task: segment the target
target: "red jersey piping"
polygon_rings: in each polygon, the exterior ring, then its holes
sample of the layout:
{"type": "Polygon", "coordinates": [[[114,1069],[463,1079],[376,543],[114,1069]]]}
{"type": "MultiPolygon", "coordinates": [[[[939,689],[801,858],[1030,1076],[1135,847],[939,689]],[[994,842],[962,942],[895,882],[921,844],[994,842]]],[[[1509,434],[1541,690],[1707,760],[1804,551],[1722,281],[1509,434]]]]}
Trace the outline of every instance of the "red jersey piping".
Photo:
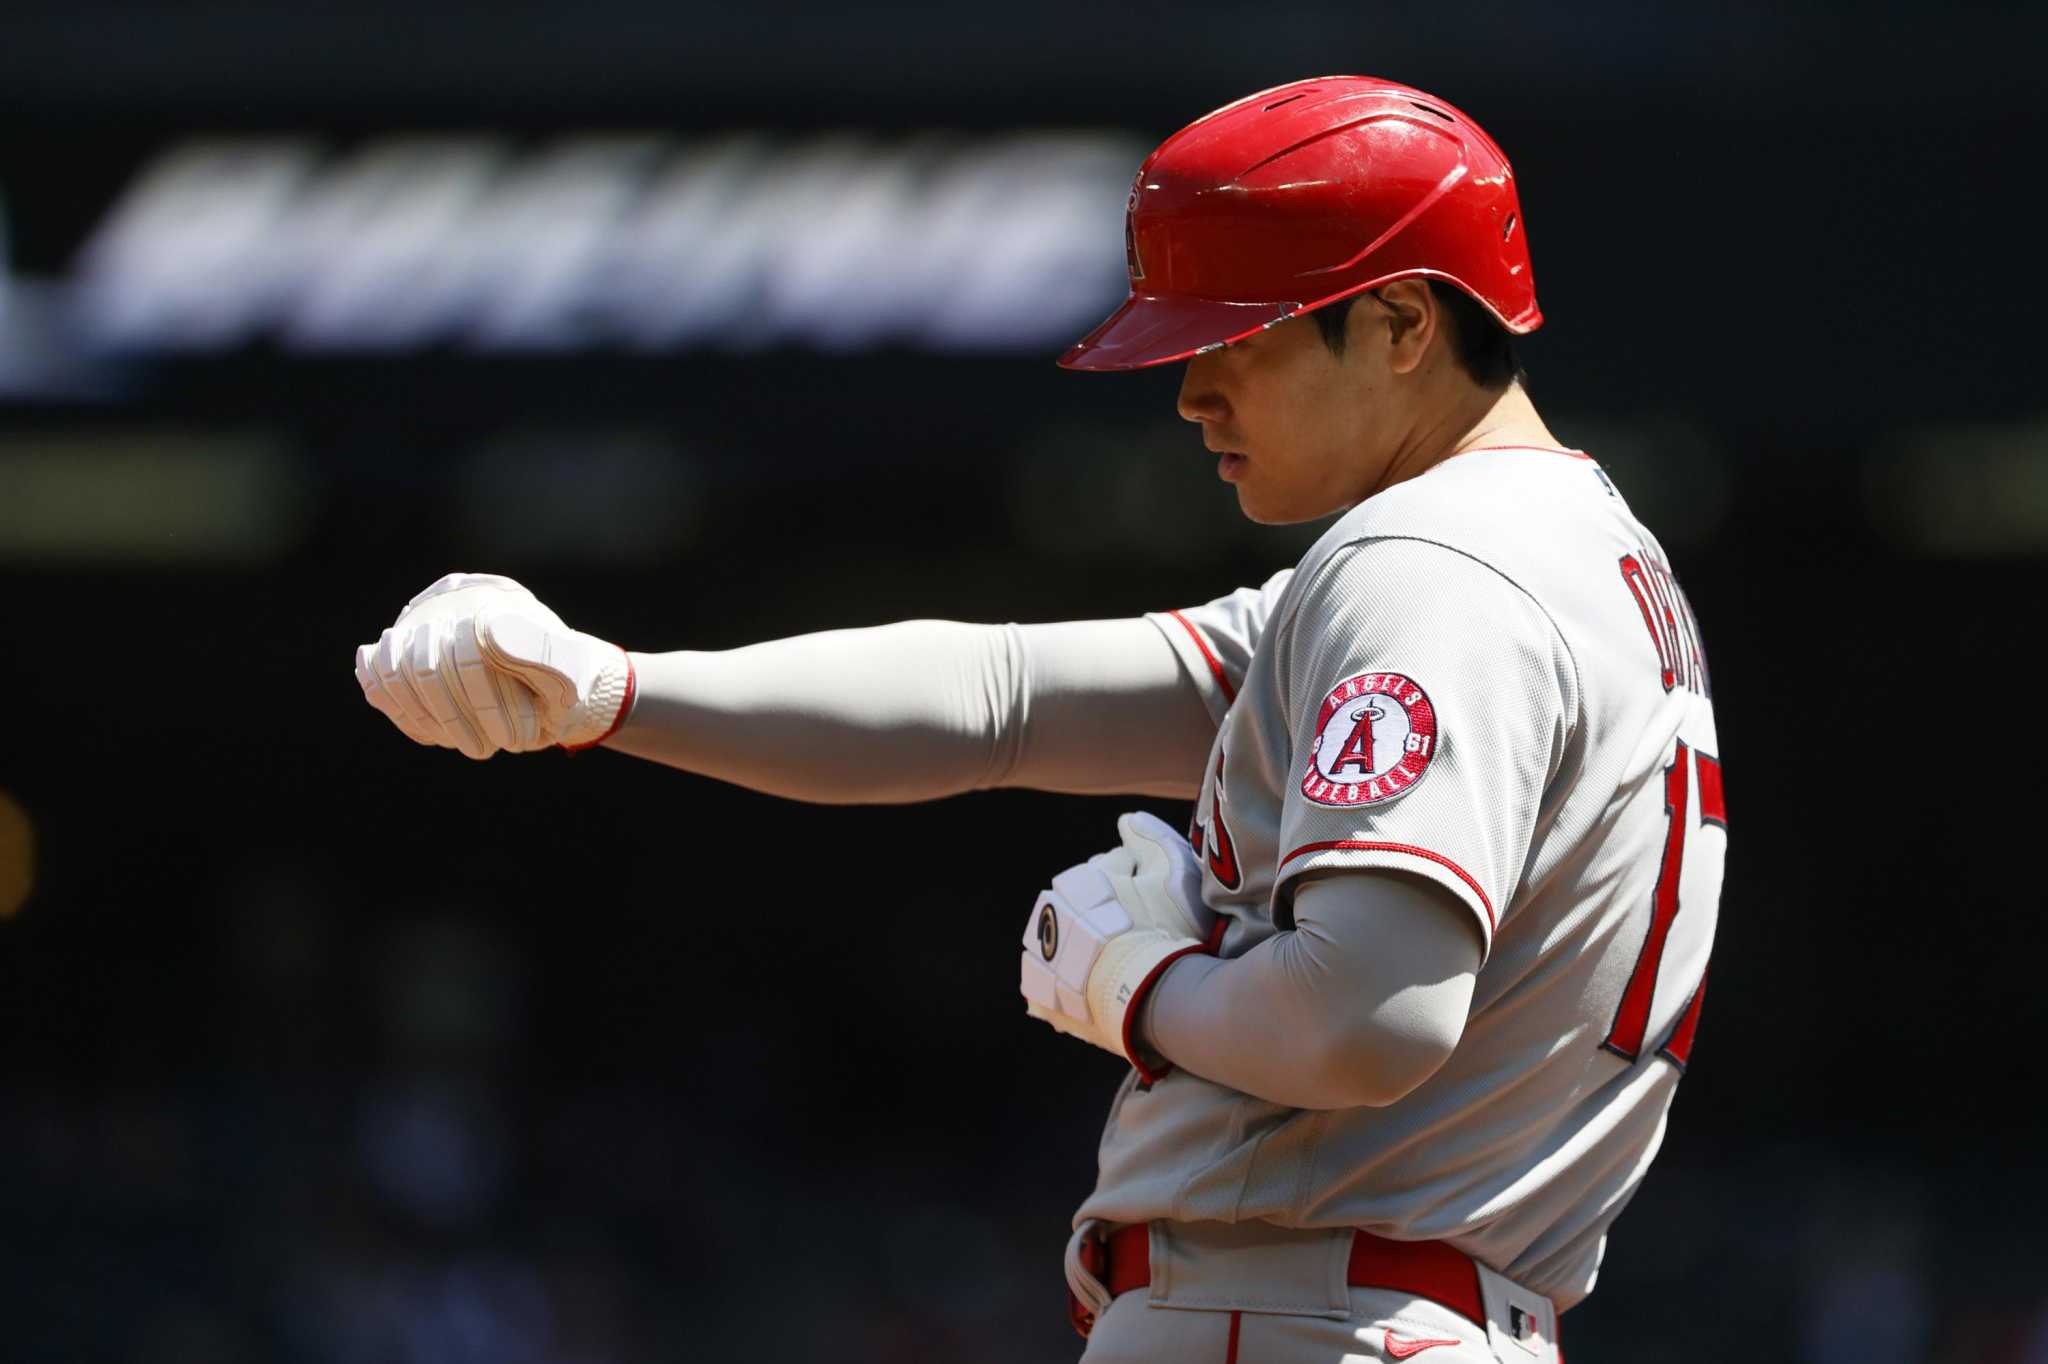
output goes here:
{"type": "Polygon", "coordinates": [[[1188,632],[1223,693],[1227,703],[1234,703],[1236,696],[1236,688],[1229,678],[1221,663],[1200,631],[1178,610],[1170,610],[1168,614],[1188,632]]]}
{"type": "Polygon", "coordinates": [[[1406,844],[1366,840],[1332,840],[1303,845],[1288,853],[1279,863],[1283,867],[1298,857],[1311,853],[1328,850],[1352,850],[1397,852],[1426,859],[1447,868],[1464,882],[1478,898],[1487,917],[1490,935],[1496,928],[1495,913],[1488,896],[1477,880],[1451,859],[1430,850],[1406,844]]]}
{"type": "Polygon", "coordinates": [[[1592,461],[1593,457],[1582,450],[1564,448],[1521,445],[1499,445],[1501,446],[1475,447],[1457,452],[1459,455],[1472,453],[1494,451],[1521,451],[1555,453],[1582,460],[1592,461]]]}

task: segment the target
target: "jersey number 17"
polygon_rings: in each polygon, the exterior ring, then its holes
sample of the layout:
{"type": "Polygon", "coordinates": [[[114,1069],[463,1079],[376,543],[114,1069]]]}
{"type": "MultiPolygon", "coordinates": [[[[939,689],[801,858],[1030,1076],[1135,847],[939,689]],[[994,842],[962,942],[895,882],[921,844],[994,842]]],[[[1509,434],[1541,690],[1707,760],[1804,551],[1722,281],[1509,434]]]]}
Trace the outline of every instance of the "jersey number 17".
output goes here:
{"type": "MultiPolygon", "coordinates": [[[[1680,739],[1672,764],[1665,769],[1665,791],[1668,822],[1660,873],[1654,890],[1652,922],[1603,1047],[1632,1064],[1641,1056],[1652,1011],[1653,998],[1668,936],[1682,909],[1680,887],[1689,833],[1690,788],[1693,771],[1697,769],[1699,824],[1726,828],[1727,820],[1721,765],[1717,758],[1694,750],[1680,739]]],[[[1705,991],[1705,974],[1657,1053],[1683,1069],[1689,1060],[1705,991]]]]}

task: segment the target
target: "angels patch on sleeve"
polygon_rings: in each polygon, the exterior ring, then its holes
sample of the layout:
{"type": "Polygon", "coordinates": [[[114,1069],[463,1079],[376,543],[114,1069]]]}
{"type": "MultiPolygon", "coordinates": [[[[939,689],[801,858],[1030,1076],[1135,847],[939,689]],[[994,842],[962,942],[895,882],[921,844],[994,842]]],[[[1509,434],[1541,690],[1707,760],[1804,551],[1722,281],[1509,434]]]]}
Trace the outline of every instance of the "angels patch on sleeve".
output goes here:
{"type": "Polygon", "coordinates": [[[1322,701],[1301,790],[1309,800],[1333,807],[1361,806],[1398,797],[1422,778],[1438,747],[1438,717],[1426,693],[1408,676],[1390,672],[1373,672],[1352,677],[1334,687],[1322,701]]]}

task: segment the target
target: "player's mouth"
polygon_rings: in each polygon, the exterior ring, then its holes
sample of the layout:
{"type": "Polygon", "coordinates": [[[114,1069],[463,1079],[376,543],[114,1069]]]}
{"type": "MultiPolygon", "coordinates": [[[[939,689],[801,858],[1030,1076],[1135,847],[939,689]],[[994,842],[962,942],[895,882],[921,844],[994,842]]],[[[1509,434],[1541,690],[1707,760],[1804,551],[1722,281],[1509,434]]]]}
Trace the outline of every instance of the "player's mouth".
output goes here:
{"type": "Polygon", "coordinates": [[[1229,482],[1234,482],[1239,478],[1248,461],[1246,456],[1240,453],[1231,451],[1221,451],[1219,455],[1217,470],[1219,479],[1229,482]]]}

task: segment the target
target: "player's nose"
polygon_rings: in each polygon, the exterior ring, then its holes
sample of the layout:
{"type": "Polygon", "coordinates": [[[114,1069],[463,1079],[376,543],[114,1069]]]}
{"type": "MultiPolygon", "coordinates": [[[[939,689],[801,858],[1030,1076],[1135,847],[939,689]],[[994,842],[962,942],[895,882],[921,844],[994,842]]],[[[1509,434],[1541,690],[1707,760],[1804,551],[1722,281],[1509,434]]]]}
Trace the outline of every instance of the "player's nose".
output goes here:
{"type": "Polygon", "coordinates": [[[1177,412],[1186,420],[1193,422],[1211,422],[1223,420],[1228,414],[1228,403],[1214,380],[1214,369],[1205,362],[1205,357],[1196,357],[1187,363],[1177,401],[1177,412]]]}

